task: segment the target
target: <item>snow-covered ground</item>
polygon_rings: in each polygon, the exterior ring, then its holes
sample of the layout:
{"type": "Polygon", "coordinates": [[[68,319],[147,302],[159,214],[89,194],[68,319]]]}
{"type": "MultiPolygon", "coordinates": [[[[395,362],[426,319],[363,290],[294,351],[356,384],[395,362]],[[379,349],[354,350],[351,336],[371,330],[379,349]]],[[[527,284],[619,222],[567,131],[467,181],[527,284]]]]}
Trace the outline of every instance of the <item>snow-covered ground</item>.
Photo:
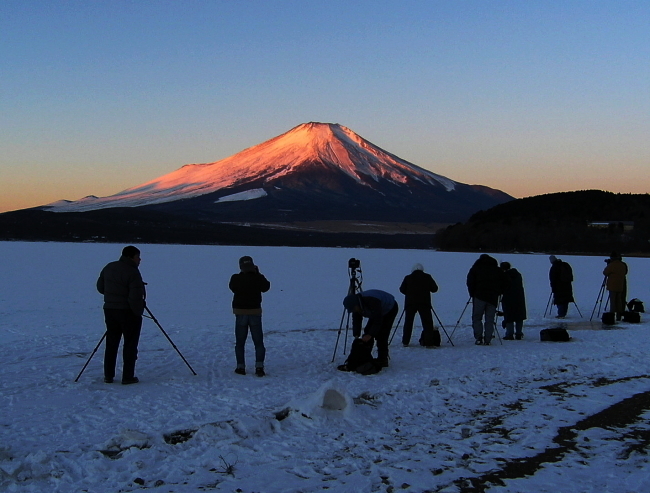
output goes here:
{"type": "MultiPolygon", "coordinates": [[[[562,256],[574,266],[576,297],[583,319],[572,304],[567,321],[573,340],[567,343],[541,343],[538,331],[557,322],[543,316],[549,297],[547,255],[494,255],[523,272],[529,313],[524,341],[494,341],[490,347],[474,346],[468,308],[449,344],[444,334],[441,348],[402,347],[398,336],[392,345],[390,367],[373,377],[339,372],[335,366],[344,362],[343,333],[335,361],[331,362],[348,285],[347,263],[350,256],[361,259],[364,289],[377,288],[394,293],[415,262],[421,262],[441,286],[434,298],[436,312],[450,335],[468,301],[464,277],[477,255],[420,251],[143,245],[141,270],[148,285],[148,306],[198,374],[194,376],[155,324],[145,319],[136,372],[142,383],[129,386],[102,383],[102,346],[76,384],[74,380],[103,334],[102,298],[95,290],[96,277],[105,263],[117,259],[123,245],[0,242],[0,490],[12,492],[121,492],[145,490],[160,492],[369,492],[373,491],[516,492],[650,492],[650,471],[647,454],[650,437],[650,323],[621,323],[611,330],[587,323],[601,287],[603,258],[562,256]],[[229,276],[237,271],[237,258],[249,253],[273,285],[263,301],[268,377],[236,376],[229,276]]],[[[648,302],[649,259],[625,258],[630,268],[628,295],[648,302]]],[[[249,340],[246,354],[252,367],[253,347],[249,340]]]]}

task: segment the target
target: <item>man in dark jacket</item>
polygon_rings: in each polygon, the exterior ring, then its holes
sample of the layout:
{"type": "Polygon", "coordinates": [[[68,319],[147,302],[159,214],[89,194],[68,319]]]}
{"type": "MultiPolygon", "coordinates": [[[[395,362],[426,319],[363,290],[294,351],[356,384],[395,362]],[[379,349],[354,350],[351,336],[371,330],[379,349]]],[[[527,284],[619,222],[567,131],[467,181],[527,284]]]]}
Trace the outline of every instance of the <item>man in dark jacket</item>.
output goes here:
{"type": "Polygon", "coordinates": [[[369,343],[373,340],[377,340],[377,350],[378,356],[376,362],[380,367],[387,367],[389,358],[388,343],[390,332],[399,309],[397,303],[392,295],[380,290],[372,289],[349,295],[343,301],[344,307],[352,314],[353,322],[353,337],[360,337],[365,342],[369,343]],[[365,335],[361,336],[363,318],[369,318],[363,334],[365,335]]]}
{"type": "Polygon", "coordinates": [[[468,291],[473,303],[472,316],[472,324],[476,345],[489,345],[493,336],[495,325],[495,319],[499,296],[505,291],[507,280],[503,272],[499,267],[497,260],[486,254],[482,254],[468,271],[467,282],[468,291]]]}
{"type": "Polygon", "coordinates": [[[551,255],[549,259],[552,265],[549,272],[549,277],[551,289],[553,297],[553,304],[557,305],[557,318],[564,318],[568,311],[569,304],[574,301],[572,289],[573,275],[571,265],[551,255]]]}
{"type": "Polygon", "coordinates": [[[419,341],[420,345],[430,347],[440,345],[440,335],[438,331],[434,329],[434,325],[432,313],[431,294],[438,291],[438,286],[430,274],[424,272],[423,266],[418,263],[414,265],[411,274],[405,276],[403,281],[399,289],[401,293],[405,295],[405,320],[403,330],[402,345],[408,346],[411,338],[415,315],[419,314],[422,324],[422,334],[419,341]]]}
{"type": "Polygon", "coordinates": [[[522,275],[508,262],[503,262],[499,265],[504,272],[508,280],[507,286],[502,297],[502,307],[504,318],[504,326],[506,330],[504,340],[521,340],[523,337],[523,321],[527,318],[525,294],[522,275]]]}
{"type": "Polygon", "coordinates": [[[101,272],[97,281],[97,290],[104,295],[104,309],[106,328],[106,344],[104,362],[104,381],[111,384],[114,380],[117,355],[121,338],[124,337],[123,348],[123,361],[122,384],[133,384],[139,381],[135,374],[135,367],[138,351],[138,346],[142,323],[142,316],[145,306],[145,290],[143,281],[138,268],[141,261],[139,249],[134,246],[128,246],[123,249],[120,259],[106,265],[101,272]]]}
{"type": "Polygon", "coordinates": [[[229,287],[234,294],[232,304],[233,312],[236,318],[235,331],[236,344],[235,349],[237,366],[234,373],[245,375],[245,344],[249,330],[255,347],[255,372],[257,376],[265,376],[264,366],[265,356],[265,348],[263,340],[262,319],[262,294],[270,289],[270,282],[262,275],[250,256],[244,256],[239,259],[240,272],[231,276],[229,287]]]}
{"type": "Polygon", "coordinates": [[[622,256],[617,252],[613,252],[606,261],[607,265],[603,272],[606,278],[606,287],[609,293],[610,307],[610,311],[616,313],[616,320],[621,320],[626,307],[626,301],[627,289],[626,276],[628,273],[628,267],[626,263],[622,261],[622,256]]]}

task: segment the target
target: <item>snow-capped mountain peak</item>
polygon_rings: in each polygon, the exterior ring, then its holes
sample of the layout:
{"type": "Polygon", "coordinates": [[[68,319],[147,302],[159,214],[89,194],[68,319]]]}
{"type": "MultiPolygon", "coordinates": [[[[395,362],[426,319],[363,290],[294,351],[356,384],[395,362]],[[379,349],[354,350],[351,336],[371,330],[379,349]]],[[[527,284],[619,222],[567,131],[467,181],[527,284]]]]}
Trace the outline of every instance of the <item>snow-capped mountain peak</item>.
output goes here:
{"type": "Polygon", "coordinates": [[[454,181],[421,168],[381,149],[346,127],[337,124],[311,122],[299,125],[283,134],[217,162],[201,164],[188,164],[171,173],[108,197],[87,199],[71,202],[60,201],[45,207],[57,212],[82,211],[114,207],[132,207],[158,204],[196,197],[210,193],[244,186],[249,183],[255,188],[298,171],[304,166],[319,167],[325,170],[341,171],[365,187],[372,181],[386,180],[398,185],[405,185],[413,180],[452,191],[458,185],[454,181]]]}

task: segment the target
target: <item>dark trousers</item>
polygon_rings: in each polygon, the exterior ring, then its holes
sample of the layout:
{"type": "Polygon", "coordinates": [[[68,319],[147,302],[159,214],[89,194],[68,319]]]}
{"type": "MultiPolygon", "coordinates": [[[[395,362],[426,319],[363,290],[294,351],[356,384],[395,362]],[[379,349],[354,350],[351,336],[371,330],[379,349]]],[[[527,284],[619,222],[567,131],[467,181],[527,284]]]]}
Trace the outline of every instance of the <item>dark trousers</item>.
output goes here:
{"type": "MultiPolygon", "coordinates": [[[[407,306],[405,309],[405,320],[403,330],[402,344],[409,345],[412,334],[412,331],[416,314],[419,314],[422,323],[423,335],[433,332],[434,328],[432,309],[430,306],[407,306]]],[[[428,334],[431,336],[427,340],[431,338],[432,334],[428,334]]]]}
{"type": "Polygon", "coordinates": [[[389,358],[389,352],[388,350],[390,333],[399,310],[397,301],[392,309],[382,317],[381,327],[376,335],[378,359],[387,362],[389,358]]]}
{"type": "Polygon", "coordinates": [[[138,346],[142,323],[142,317],[135,314],[129,309],[108,309],[104,309],[106,328],[106,344],[104,362],[104,377],[110,379],[114,378],[118,351],[121,338],[124,337],[123,348],[123,363],[122,380],[134,378],[135,374],[135,365],[137,358],[138,346]]]}

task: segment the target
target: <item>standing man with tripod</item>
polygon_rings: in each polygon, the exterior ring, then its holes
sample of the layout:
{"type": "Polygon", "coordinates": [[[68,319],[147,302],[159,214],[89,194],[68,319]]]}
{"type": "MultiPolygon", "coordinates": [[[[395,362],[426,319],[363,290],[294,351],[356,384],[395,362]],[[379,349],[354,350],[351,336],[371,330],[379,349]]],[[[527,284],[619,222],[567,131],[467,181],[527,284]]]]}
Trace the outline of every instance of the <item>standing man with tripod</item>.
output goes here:
{"type": "Polygon", "coordinates": [[[607,265],[603,272],[606,279],[606,287],[609,292],[610,304],[610,311],[616,313],[616,320],[621,320],[626,307],[626,297],[627,291],[626,276],[628,272],[628,267],[626,263],[622,261],[621,255],[617,252],[613,252],[610,256],[610,258],[605,260],[607,265]]]}
{"type": "Polygon", "coordinates": [[[412,273],[405,277],[399,289],[400,292],[405,295],[405,320],[403,330],[402,343],[405,347],[409,345],[412,333],[415,315],[419,314],[422,324],[422,332],[419,342],[421,346],[429,347],[440,346],[441,339],[439,331],[435,329],[432,314],[431,293],[438,292],[438,287],[435,281],[430,274],[424,272],[423,264],[417,263],[413,266],[412,273]]]}
{"type": "Polygon", "coordinates": [[[572,288],[573,274],[570,264],[559,259],[553,255],[548,258],[552,264],[549,273],[550,284],[553,298],[553,302],[557,307],[557,318],[563,318],[567,315],[569,304],[574,301],[572,288]]]}
{"type": "Polygon", "coordinates": [[[106,265],[101,272],[97,281],[97,289],[104,297],[104,303],[103,307],[106,326],[106,344],[104,362],[104,383],[112,383],[114,379],[117,355],[121,338],[124,337],[123,350],[123,359],[122,384],[132,384],[140,382],[135,375],[135,365],[137,358],[138,346],[142,323],[142,317],[145,307],[145,286],[138,268],[141,261],[139,249],[134,246],[128,246],[123,249],[120,259],[106,265]]]}
{"type": "Polygon", "coordinates": [[[475,262],[468,272],[466,283],[473,306],[472,311],[472,325],[476,345],[490,345],[494,333],[496,314],[499,298],[505,290],[508,282],[496,259],[486,254],[482,254],[475,262]]]}

